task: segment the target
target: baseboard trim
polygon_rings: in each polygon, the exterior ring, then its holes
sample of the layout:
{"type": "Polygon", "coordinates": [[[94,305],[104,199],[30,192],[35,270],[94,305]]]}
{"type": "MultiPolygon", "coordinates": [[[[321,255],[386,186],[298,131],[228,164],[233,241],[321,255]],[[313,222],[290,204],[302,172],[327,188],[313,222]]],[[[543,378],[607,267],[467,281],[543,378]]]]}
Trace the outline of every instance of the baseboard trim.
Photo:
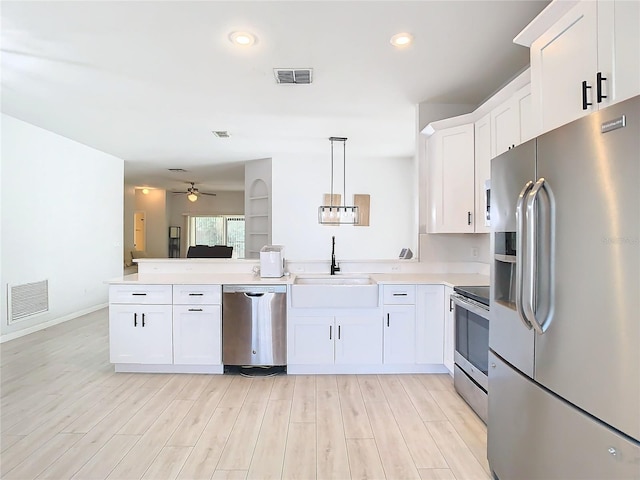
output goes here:
{"type": "Polygon", "coordinates": [[[79,317],[108,307],[108,303],[103,303],[60,317],[14,332],[9,333],[0,336],[0,344],[25,336],[50,327],[79,317]]]}

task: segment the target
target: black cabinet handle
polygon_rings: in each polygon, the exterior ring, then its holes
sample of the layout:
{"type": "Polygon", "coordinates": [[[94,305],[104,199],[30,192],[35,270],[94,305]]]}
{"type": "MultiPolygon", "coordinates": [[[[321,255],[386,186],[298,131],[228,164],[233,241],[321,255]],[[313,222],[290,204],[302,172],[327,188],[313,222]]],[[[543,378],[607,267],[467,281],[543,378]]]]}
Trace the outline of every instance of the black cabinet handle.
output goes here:
{"type": "Polygon", "coordinates": [[[468,215],[468,225],[471,225],[471,213],[469,210],[468,215]]]}
{"type": "Polygon", "coordinates": [[[198,308],[199,309],[193,308],[189,308],[188,311],[191,312],[202,312],[203,310],[204,309],[198,308]]]}
{"type": "Polygon", "coordinates": [[[387,313],[387,327],[391,326],[390,325],[390,315],[391,314],[387,313]]]}
{"type": "Polygon", "coordinates": [[[587,110],[588,106],[589,106],[593,104],[589,102],[587,100],[587,89],[591,89],[592,87],[588,85],[586,81],[582,81],[582,106],[583,110],[587,110]]]}
{"type": "Polygon", "coordinates": [[[329,338],[331,341],[332,337],[332,327],[330,324],[329,333],[329,338]]]}
{"type": "Polygon", "coordinates": [[[409,294],[405,293],[393,293],[392,296],[406,296],[409,294]]]}
{"type": "Polygon", "coordinates": [[[342,326],[338,325],[338,340],[342,339],[341,338],[341,327],[342,326]]]}
{"type": "Polygon", "coordinates": [[[202,296],[205,294],[201,293],[189,293],[189,296],[202,296]]]}
{"type": "Polygon", "coordinates": [[[132,293],[133,296],[145,296],[148,294],[146,293],[132,293]]]}
{"type": "Polygon", "coordinates": [[[146,326],[145,325],[145,315],[143,312],[142,317],[142,327],[146,326]]]}
{"type": "Polygon", "coordinates": [[[137,313],[134,313],[134,327],[137,327],[137,313]]]}
{"type": "Polygon", "coordinates": [[[449,303],[449,311],[452,312],[453,310],[452,299],[450,296],[449,303]]]}
{"type": "Polygon", "coordinates": [[[597,96],[597,103],[601,103],[603,99],[607,98],[607,96],[602,94],[603,88],[603,81],[607,80],[607,78],[603,76],[601,72],[597,72],[596,92],[597,96]]]}

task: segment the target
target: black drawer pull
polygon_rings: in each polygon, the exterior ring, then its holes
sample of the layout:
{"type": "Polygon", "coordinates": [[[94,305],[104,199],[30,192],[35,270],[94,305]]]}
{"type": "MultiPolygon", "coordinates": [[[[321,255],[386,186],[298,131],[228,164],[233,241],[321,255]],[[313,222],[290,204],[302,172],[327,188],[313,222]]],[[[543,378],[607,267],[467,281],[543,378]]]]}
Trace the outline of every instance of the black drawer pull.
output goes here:
{"type": "Polygon", "coordinates": [[[405,293],[393,293],[393,296],[406,296],[409,294],[405,293]]]}
{"type": "Polygon", "coordinates": [[[191,312],[202,312],[203,310],[204,309],[198,308],[199,309],[193,308],[189,308],[188,311],[191,312]]]}
{"type": "Polygon", "coordinates": [[[391,314],[387,313],[387,327],[389,327],[390,323],[390,315],[391,314]]]}
{"type": "Polygon", "coordinates": [[[137,313],[134,313],[134,327],[137,327],[137,313]]]}
{"type": "Polygon", "coordinates": [[[133,296],[145,296],[148,294],[146,293],[132,293],[133,296]]]}
{"type": "Polygon", "coordinates": [[[189,293],[189,296],[204,296],[204,294],[202,293],[189,293]]]}
{"type": "Polygon", "coordinates": [[[145,315],[143,312],[142,317],[142,327],[146,326],[145,325],[145,315]]]}

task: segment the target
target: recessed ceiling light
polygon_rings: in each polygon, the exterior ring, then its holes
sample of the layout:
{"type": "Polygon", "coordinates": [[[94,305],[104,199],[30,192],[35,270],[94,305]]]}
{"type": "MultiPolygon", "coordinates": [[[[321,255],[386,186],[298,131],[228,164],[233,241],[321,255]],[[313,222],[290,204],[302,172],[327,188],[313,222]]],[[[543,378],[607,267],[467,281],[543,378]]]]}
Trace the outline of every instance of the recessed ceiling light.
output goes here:
{"type": "Polygon", "coordinates": [[[414,37],[410,33],[402,32],[395,35],[391,37],[390,42],[393,46],[398,47],[404,47],[412,43],[414,37]]]}
{"type": "Polygon", "coordinates": [[[230,41],[234,44],[240,46],[250,46],[254,44],[256,40],[255,36],[248,32],[232,32],[229,36],[230,41]]]}

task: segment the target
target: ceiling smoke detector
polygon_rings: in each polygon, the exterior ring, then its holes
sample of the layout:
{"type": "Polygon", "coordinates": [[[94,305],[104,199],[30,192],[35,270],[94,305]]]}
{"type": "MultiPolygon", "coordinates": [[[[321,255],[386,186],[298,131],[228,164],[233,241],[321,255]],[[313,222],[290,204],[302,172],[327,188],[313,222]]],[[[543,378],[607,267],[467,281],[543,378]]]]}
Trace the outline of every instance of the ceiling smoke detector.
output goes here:
{"type": "Polygon", "coordinates": [[[312,77],[313,69],[309,68],[303,69],[302,68],[298,69],[289,68],[285,69],[281,69],[275,68],[274,72],[277,84],[308,84],[312,83],[312,77]]]}
{"type": "Polygon", "coordinates": [[[230,135],[229,135],[228,131],[214,131],[212,132],[216,137],[221,138],[229,138],[230,135]]]}

